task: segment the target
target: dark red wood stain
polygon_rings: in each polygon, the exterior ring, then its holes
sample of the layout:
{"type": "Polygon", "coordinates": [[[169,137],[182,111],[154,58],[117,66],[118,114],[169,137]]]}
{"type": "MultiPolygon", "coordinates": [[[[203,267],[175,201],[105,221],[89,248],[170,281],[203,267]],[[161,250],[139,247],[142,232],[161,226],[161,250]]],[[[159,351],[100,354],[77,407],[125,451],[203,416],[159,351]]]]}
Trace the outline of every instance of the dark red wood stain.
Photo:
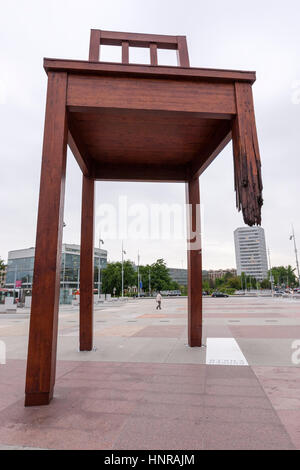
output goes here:
{"type": "MultiPolygon", "coordinates": [[[[93,315],[93,248],[94,180],[110,180],[186,182],[186,201],[194,207],[189,221],[194,230],[200,201],[198,177],[232,138],[234,152],[235,182],[238,209],[242,209],[245,222],[250,225],[260,222],[260,213],[262,202],[262,187],[259,155],[251,87],[255,80],[255,73],[190,67],[186,38],[182,36],[152,35],[91,30],[89,61],[44,59],[44,67],[48,75],[48,85],[36,244],[35,264],[28,353],[25,404],[29,406],[47,404],[52,398],[55,379],[59,286],[66,160],[66,147],[68,143],[83,174],[81,245],[80,304],[80,350],[91,350],[93,343],[92,319],[93,315]],[[101,45],[113,45],[122,47],[122,63],[101,63],[101,45]],[[177,50],[178,67],[162,66],[158,64],[157,49],[177,50]],[[130,47],[145,47],[149,49],[149,65],[130,64],[130,47]]],[[[190,346],[201,346],[202,336],[201,248],[188,251],[189,300],[188,305],[188,334],[190,346]]]]}

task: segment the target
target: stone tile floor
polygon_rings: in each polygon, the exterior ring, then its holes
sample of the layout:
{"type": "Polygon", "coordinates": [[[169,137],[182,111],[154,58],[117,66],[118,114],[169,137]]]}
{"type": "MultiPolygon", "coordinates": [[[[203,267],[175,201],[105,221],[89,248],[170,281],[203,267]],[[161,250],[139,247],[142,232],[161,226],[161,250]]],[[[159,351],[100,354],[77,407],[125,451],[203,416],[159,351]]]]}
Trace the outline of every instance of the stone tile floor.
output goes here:
{"type": "Polygon", "coordinates": [[[0,316],[0,340],[5,341],[7,349],[7,363],[0,366],[0,448],[103,449],[300,449],[300,364],[293,364],[292,356],[300,358],[300,353],[295,355],[294,341],[300,338],[300,301],[265,298],[252,298],[204,299],[204,345],[207,337],[235,337],[250,366],[206,365],[206,348],[188,348],[186,336],[186,299],[177,298],[163,301],[163,310],[157,315],[154,301],[144,299],[95,308],[95,351],[80,353],[78,349],[78,308],[62,308],[60,314],[57,375],[54,399],[49,406],[24,408],[24,388],[29,315],[26,311],[0,316]]]}

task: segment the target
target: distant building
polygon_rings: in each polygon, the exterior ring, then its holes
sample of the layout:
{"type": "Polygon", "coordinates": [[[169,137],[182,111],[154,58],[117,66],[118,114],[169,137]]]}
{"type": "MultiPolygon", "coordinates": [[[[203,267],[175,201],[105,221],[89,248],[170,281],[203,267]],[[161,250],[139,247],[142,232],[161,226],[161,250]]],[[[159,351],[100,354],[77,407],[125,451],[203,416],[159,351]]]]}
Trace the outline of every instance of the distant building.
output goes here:
{"type": "Polygon", "coordinates": [[[181,268],[168,268],[169,273],[172,280],[183,286],[187,286],[187,269],[181,268]]]}
{"type": "MultiPolygon", "coordinates": [[[[31,289],[33,276],[34,265],[35,247],[30,248],[10,251],[8,254],[8,259],[5,288],[14,288],[31,289]]],[[[80,267],[80,246],[72,244],[62,244],[61,269],[60,282],[61,292],[61,296],[70,298],[72,289],[77,289],[79,285],[80,267]]],[[[94,275],[95,289],[99,284],[98,268],[100,264],[100,277],[101,275],[101,269],[105,268],[107,264],[107,251],[99,248],[94,248],[94,275]]]]}
{"type": "MultiPolygon", "coordinates": [[[[188,285],[187,269],[181,268],[168,268],[171,279],[179,284],[179,285],[186,286],[188,285]]],[[[207,278],[207,275],[208,271],[204,270],[202,272],[202,277],[203,279],[207,278]]]]}
{"type": "Polygon", "coordinates": [[[266,246],[264,229],[258,226],[252,227],[245,226],[236,229],[234,232],[235,249],[237,269],[237,274],[241,275],[242,272],[260,281],[268,277],[268,268],[266,246]]]}
{"type": "Polygon", "coordinates": [[[230,274],[233,278],[234,277],[237,275],[237,270],[232,268],[233,269],[224,269],[212,270],[208,270],[206,273],[206,278],[210,280],[214,281],[217,279],[223,278],[226,274],[230,274]]]}

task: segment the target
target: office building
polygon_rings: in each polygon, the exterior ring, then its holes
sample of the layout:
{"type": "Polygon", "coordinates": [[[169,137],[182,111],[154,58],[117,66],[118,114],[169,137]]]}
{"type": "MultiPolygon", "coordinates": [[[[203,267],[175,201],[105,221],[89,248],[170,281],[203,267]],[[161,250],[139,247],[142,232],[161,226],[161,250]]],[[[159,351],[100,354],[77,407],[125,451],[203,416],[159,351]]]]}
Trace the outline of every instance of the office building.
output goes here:
{"type": "Polygon", "coordinates": [[[261,226],[250,227],[246,226],[235,229],[234,233],[235,249],[237,269],[237,274],[240,275],[244,273],[260,281],[268,277],[268,268],[266,247],[264,230],[261,226]]]}
{"type": "MultiPolygon", "coordinates": [[[[30,248],[10,251],[8,254],[8,260],[5,287],[9,289],[19,288],[31,290],[32,284],[34,265],[35,247],[30,248]]],[[[60,301],[68,304],[71,299],[73,290],[79,288],[80,274],[80,246],[72,244],[63,244],[62,247],[60,284],[61,290],[61,297],[60,301]]],[[[99,271],[101,277],[101,269],[105,268],[107,264],[107,251],[99,248],[94,248],[94,288],[98,289],[100,282],[99,271]]]]}

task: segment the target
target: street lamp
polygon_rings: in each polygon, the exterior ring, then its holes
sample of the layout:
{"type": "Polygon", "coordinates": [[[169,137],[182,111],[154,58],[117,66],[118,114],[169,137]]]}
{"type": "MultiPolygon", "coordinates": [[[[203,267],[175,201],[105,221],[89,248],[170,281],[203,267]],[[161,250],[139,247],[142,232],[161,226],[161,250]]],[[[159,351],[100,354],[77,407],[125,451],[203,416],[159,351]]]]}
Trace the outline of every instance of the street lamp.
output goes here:
{"type": "Polygon", "coordinates": [[[295,254],[296,262],[298,277],[298,284],[300,288],[300,273],[299,268],[298,255],[297,251],[295,235],[294,230],[293,224],[292,226],[292,235],[290,236],[290,240],[294,239],[293,240],[294,244],[294,250],[295,254]]]}
{"type": "Polygon", "coordinates": [[[122,282],[121,280],[122,284],[122,291],[121,289],[122,293],[122,299],[124,296],[124,254],[126,254],[126,252],[123,247],[123,240],[122,242],[122,268],[121,272],[122,282]]]}
{"type": "Polygon", "coordinates": [[[139,268],[140,258],[139,249],[138,251],[138,256],[137,254],[138,262],[137,270],[138,282],[138,297],[140,297],[140,283],[139,268]]]}
{"type": "Polygon", "coordinates": [[[101,293],[101,244],[104,244],[104,242],[99,235],[99,247],[100,251],[99,256],[98,273],[98,299],[100,299],[101,293]]]}
{"type": "Polygon", "coordinates": [[[268,247],[268,256],[269,262],[270,276],[271,288],[272,298],[273,296],[273,277],[272,270],[271,261],[270,254],[270,250],[268,247]]]}

